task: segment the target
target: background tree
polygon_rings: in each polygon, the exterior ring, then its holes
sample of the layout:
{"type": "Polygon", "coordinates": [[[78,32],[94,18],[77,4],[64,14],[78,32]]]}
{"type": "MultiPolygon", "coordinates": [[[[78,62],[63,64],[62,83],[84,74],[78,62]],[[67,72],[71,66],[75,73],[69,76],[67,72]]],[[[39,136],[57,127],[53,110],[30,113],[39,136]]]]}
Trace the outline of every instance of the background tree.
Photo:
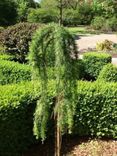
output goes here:
{"type": "Polygon", "coordinates": [[[20,22],[25,21],[27,20],[27,15],[30,8],[34,8],[38,7],[37,3],[33,0],[15,0],[15,1],[17,5],[18,19],[18,21],[22,21],[20,22]]]}
{"type": "Polygon", "coordinates": [[[0,0],[0,24],[1,26],[5,26],[13,24],[16,22],[17,15],[17,11],[15,2],[12,0],[0,0]]]}

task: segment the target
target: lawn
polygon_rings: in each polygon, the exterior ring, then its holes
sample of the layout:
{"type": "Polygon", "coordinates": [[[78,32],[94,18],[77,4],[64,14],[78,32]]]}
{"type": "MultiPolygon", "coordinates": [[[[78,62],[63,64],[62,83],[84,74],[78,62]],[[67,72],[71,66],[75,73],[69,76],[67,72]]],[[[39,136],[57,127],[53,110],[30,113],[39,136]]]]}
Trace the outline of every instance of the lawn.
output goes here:
{"type": "Polygon", "coordinates": [[[75,35],[82,34],[80,35],[85,34],[96,34],[100,32],[98,32],[90,29],[89,30],[87,26],[79,26],[77,27],[67,27],[70,32],[75,35]]]}

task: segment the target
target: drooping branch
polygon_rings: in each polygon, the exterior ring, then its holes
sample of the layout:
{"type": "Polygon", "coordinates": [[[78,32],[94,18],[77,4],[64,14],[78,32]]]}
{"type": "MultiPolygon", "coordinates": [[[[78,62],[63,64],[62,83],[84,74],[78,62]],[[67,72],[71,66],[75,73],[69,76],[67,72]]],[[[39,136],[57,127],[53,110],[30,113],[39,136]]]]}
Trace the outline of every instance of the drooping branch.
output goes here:
{"type": "Polygon", "coordinates": [[[72,54],[77,52],[74,39],[70,33],[64,28],[60,26],[53,24],[52,24],[39,31],[37,31],[32,41],[30,48],[30,60],[32,64],[33,67],[34,77],[40,81],[41,87],[41,93],[40,98],[37,104],[36,110],[34,116],[34,134],[35,134],[37,138],[42,138],[42,140],[45,140],[48,127],[47,128],[47,124],[50,119],[53,112],[55,116],[59,113],[59,118],[57,118],[57,125],[58,125],[61,132],[65,132],[67,129],[70,133],[71,132],[73,125],[73,119],[75,108],[75,102],[77,89],[76,84],[77,82],[75,73],[75,69],[76,67],[73,59],[71,56],[72,54]],[[51,99],[49,98],[48,91],[49,80],[48,77],[49,74],[47,69],[51,67],[48,64],[49,60],[47,59],[52,56],[50,55],[54,56],[54,59],[51,66],[54,70],[54,80],[55,78],[54,84],[56,99],[55,103],[54,105],[50,104],[51,99]],[[52,51],[51,52],[50,47],[52,47],[52,51]],[[51,111],[52,109],[53,111],[52,113],[51,111]]]}

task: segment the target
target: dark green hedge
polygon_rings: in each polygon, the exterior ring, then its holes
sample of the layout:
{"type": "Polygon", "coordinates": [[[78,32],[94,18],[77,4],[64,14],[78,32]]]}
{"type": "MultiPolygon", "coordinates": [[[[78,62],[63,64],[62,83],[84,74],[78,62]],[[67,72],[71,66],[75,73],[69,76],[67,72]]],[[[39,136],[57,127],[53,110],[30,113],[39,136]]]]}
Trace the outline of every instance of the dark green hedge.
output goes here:
{"type": "Polygon", "coordinates": [[[36,102],[35,101],[36,97],[35,99],[36,93],[34,96],[34,92],[33,87],[29,82],[28,84],[12,85],[0,86],[0,156],[17,156],[23,151],[32,143],[34,142],[33,133],[32,131],[33,127],[33,114],[35,107],[36,102]]]}
{"type": "Polygon", "coordinates": [[[105,136],[108,137],[117,138],[117,83],[96,82],[95,82],[81,82],[79,83],[78,94],[78,101],[76,110],[75,121],[75,125],[74,130],[76,134],[81,135],[91,135],[101,137],[105,136]]]}
{"type": "MultiPolygon", "coordinates": [[[[17,83],[23,81],[30,81],[31,79],[31,75],[32,75],[31,71],[31,67],[29,65],[23,64],[17,63],[19,62],[10,61],[8,60],[12,59],[12,56],[6,55],[0,55],[0,84],[5,85],[3,84],[17,83]]],[[[78,80],[81,79],[83,79],[84,75],[84,64],[82,60],[80,60],[76,62],[77,66],[76,71],[76,76],[78,80]]],[[[53,68],[49,68],[48,71],[48,78],[51,79],[55,79],[54,75],[54,71],[53,68]]]]}
{"type": "Polygon", "coordinates": [[[16,62],[13,62],[5,60],[0,59],[0,84],[4,85],[2,84],[17,83],[23,81],[27,81],[31,80],[31,71],[29,66],[28,65],[24,65],[16,62]]]}
{"type": "Polygon", "coordinates": [[[85,53],[83,57],[84,59],[85,67],[85,71],[86,79],[90,80],[93,79],[91,80],[96,80],[99,74],[99,73],[103,67],[105,65],[109,63],[111,63],[112,58],[111,55],[107,54],[108,53],[94,52],[88,52],[90,53],[85,53]]]}
{"type": "Polygon", "coordinates": [[[107,82],[117,82],[117,66],[114,65],[109,63],[110,64],[105,65],[101,71],[98,77],[98,80],[101,80],[107,82]]]}
{"type": "MultiPolygon", "coordinates": [[[[39,97],[40,90],[38,85],[35,83],[37,88],[33,89],[34,85],[30,82],[26,82],[28,83],[12,85],[0,86],[0,156],[17,156],[33,143],[35,142],[32,131],[33,127],[33,113],[35,108],[37,97],[39,97]]],[[[88,82],[78,82],[78,96],[76,108],[76,115],[74,116],[75,124],[73,128],[73,134],[81,135],[85,135],[104,136],[108,137],[117,138],[117,83],[102,83],[92,82],[94,83],[88,82]]],[[[48,90],[50,98],[54,98],[54,84],[52,81],[48,90]]]]}

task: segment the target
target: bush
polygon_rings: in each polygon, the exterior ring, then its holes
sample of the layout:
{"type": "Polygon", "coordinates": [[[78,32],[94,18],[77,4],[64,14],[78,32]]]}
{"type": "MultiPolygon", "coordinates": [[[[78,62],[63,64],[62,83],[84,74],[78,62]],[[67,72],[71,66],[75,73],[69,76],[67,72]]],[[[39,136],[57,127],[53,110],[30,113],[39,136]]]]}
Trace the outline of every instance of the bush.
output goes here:
{"type": "Polygon", "coordinates": [[[25,62],[26,60],[27,53],[29,52],[29,43],[31,40],[33,34],[36,30],[38,28],[42,26],[38,24],[22,23],[18,23],[20,24],[17,24],[13,26],[9,27],[3,31],[0,35],[0,43],[6,47],[6,52],[11,54],[14,55],[15,55],[16,59],[17,59],[21,62],[25,62]]]}
{"type": "Polygon", "coordinates": [[[96,44],[96,50],[99,51],[111,51],[113,49],[113,45],[114,43],[113,42],[108,40],[104,40],[103,42],[100,42],[96,44]]]}
{"type": "Polygon", "coordinates": [[[35,108],[36,102],[36,97],[35,90],[33,90],[33,85],[25,83],[24,84],[16,85],[12,85],[0,86],[0,156],[21,156],[22,151],[26,150],[33,142],[34,144],[33,130],[32,132],[33,126],[33,113],[35,108]]]}
{"type": "MultiPolygon", "coordinates": [[[[39,86],[36,82],[33,84],[30,82],[26,83],[13,85],[0,86],[0,156],[16,156],[24,151],[28,147],[33,143],[34,145],[35,140],[34,140],[32,131],[33,127],[33,114],[35,107],[37,99],[40,95],[40,91],[39,86]],[[34,84],[36,84],[36,88],[34,90],[34,84]]],[[[74,118],[75,123],[73,129],[73,134],[81,135],[81,136],[85,135],[89,135],[110,137],[117,138],[117,109],[116,105],[117,97],[117,83],[95,82],[96,83],[86,82],[78,82],[78,96],[76,108],[76,112],[74,118]]],[[[48,88],[48,95],[51,100],[55,95],[54,87],[55,83],[51,81],[48,88]]],[[[50,126],[50,121],[47,125],[50,126]]]]}
{"type": "MultiPolygon", "coordinates": [[[[32,75],[31,71],[31,67],[29,65],[21,64],[17,62],[11,61],[15,59],[11,56],[7,55],[0,55],[0,84],[5,85],[3,84],[18,83],[22,81],[30,81],[32,76],[30,75],[32,75]]],[[[76,76],[78,80],[84,78],[84,64],[82,60],[78,60],[76,63],[77,65],[76,72],[76,76]]],[[[49,79],[53,79],[55,78],[54,75],[54,71],[52,67],[51,67],[49,68],[48,69],[48,75],[49,73],[48,77],[49,79]]]]}
{"type": "Polygon", "coordinates": [[[105,65],[111,62],[111,55],[105,53],[97,52],[99,53],[94,52],[90,52],[85,54],[84,54],[83,58],[84,58],[85,67],[85,71],[86,79],[90,80],[93,79],[91,80],[96,80],[99,74],[99,73],[103,67],[105,65]]]}
{"type": "Polygon", "coordinates": [[[111,64],[108,64],[104,66],[100,73],[98,77],[98,80],[104,80],[102,81],[112,82],[110,81],[114,82],[117,82],[117,67],[115,65],[111,64]]]}
{"type": "Polygon", "coordinates": [[[81,24],[80,15],[78,12],[78,10],[69,9],[65,9],[63,19],[63,25],[66,26],[76,26],[80,24],[81,24]]]}
{"type": "Polygon", "coordinates": [[[84,73],[85,69],[85,66],[84,61],[79,59],[79,60],[76,61],[76,74],[77,80],[79,80],[84,79],[85,75],[85,71],[84,73]]]}
{"type": "Polygon", "coordinates": [[[76,107],[75,120],[74,133],[75,133],[82,136],[83,135],[88,135],[88,136],[92,135],[97,137],[101,137],[105,136],[106,137],[117,138],[117,83],[96,82],[90,83],[92,82],[81,82],[80,84],[79,82],[78,95],[78,102],[76,107]]]}
{"type": "Polygon", "coordinates": [[[117,17],[113,16],[115,17],[107,18],[107,19],[101,16],[97,16],[92,20],[91,25],[91,27],[95,30],[100,30],[109,32],[116,31],[117,31],[117,17]]]}
{"type": "Polygon", "coordinates": [[[117,17],[114,17],[107,19],[105,25],[105,30],[108,31],[112,31],[110,32],[115,31],[117,31],[117,17]]]}
{"type": "Polygon", "coordinates": [[[14,56],[5,54],[0,54],[0,60],[4,60],[13,61],[14,60],[14,56]]]}
{"type": "Polygon", "coordinates": [[[0,84],[4,85],[3,84],[13,83],[17,83],[23,81],[30,81],[31,79],[31,70],[29,66],[27,65],[23,65],[18,63],[5,60],[0,59],[0,84]]]}
{"type": "Polygon", "coordinates": [[[28,22],[44,23],[56,22],[58,22],[58,16],[56,10],[52,9],[53,10],[41,9],[31,9],[28,15],[28,19],[27,17],[28,22]]]}
{"type": "Polygon", "coordinates": [[[91,23],[91,27],[95,30],[101,30],[104,26],[105,22],[105,18],[100,16],[96,16],[92,21],[91,23]]]}

